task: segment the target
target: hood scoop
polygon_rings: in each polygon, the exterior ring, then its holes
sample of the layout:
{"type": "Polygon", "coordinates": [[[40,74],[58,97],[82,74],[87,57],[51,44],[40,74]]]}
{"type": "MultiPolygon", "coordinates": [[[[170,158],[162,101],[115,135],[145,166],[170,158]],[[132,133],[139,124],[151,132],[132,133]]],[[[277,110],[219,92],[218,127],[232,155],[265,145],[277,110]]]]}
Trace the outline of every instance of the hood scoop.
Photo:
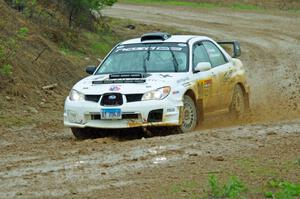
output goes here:
{"type": "Polygon", "coordinates": [[[94,81],[91,83],[96,84],[115,84],[130,83],[144,83],[147,81],[144,79],[124,79],[112,80],[106,79],[108,80],[94,81]]]}
{"type": "Polygon", "coordinates": [[[150,76],[150,74],[140,73],[122,73],[118,74],[111,74],[109,75],[109,79],[121,79],[136,78],[146,78],[150,76]]]}
{"type": "Polygon", "coordinates": [[[130,83],[145,83],[146,81],[145,77],[146,78],[150,76],[150,74],[136,73],[122,73],[118,74],[110,74],[108,79],[102,80],[93,81],[92,83],[95,84],[113,84],[130,83]]]}

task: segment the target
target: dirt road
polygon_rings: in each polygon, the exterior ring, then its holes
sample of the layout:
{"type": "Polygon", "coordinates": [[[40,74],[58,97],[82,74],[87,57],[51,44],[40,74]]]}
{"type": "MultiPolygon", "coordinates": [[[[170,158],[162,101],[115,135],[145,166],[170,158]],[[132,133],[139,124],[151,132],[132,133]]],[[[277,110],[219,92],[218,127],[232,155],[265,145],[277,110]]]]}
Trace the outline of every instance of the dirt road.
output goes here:
{"type": "Polygon", "coordinates": [[[300,15],[286,12],[278,13],[239,11],[229,11],[225,9],[205,10],[186,8],[153,7],[130,5],[122,5],[118,4],[111,9],[108,9],[103,13],[108,16],[134,20],[150,24],[159,24],[173,27],[200,35],[207,35],[218,40],[239,40],[243,51],[241,59],[247,69],[249,82],[251,86],[252,95],[251,102],[255,109],[264,110],[259,113],[266,113],[263,117],[270,115],[270,109],[274,115],[284,115],[284,118],[293,111],[299,114],[300,110],[299,104],[300,98],[300,15]]]}
{"type": "MultiPolygon", "coordinates": [[[[181,179],[199,179],[198,182],[205,186],[207,176],[212,173],[235,173],[237,168],[246,166],[252,169],[265,170],[263,177],[253,175],[252,178],[261,180],[277,176],[295,180],[299,180],[300,168],[293,170],[283,170],[282,165],[290,162],[292,158],[300,157],[300,124],[298,120],[276,124],[269,124],[238,126],[219,129],[202,130],[198,132],[145,139],[135,134],[122,135],[83,141],[76,141],[68,130],[63,130],[59,127],[51,129],[43,129],[33,126],[18,128],[7,129],[1,134],[0,191],[0,198],[9,198],[22,197],[26,198],[65,197],[120,198],[173,198],[172,192],[167,192],[181,179]],[[249,161],[254,165],[243,165],[239,166],[239,161],[249,161]],[[164,183],[161,188],[160,183],[164,183]]],[[[177,193],[174,197],[182,198],[177,193]]]]}
{"type": "Polygon", "coordinates": [[[216,119],[210,117],[198,131],[179,135],[168,135],[145,138],[137,132],[124,132],[92,140],[76,141],[68,129],[63,128],[61,119],[62,113],[58,112],[50,118],[59,118],[37,125],[0,129],[0,198],[169,198],[191,198],[196,195],[203,195],[207,187],[207,179],[210,174],[216,174],[223,180],[229,176],[236,175],[246,182],[250,190],[248,198],[263,198],[260,188],[270,179],[284,179],[294,182],[299,182],[300,174],[299,160],[300,156],[300,122],[299,118],[300,82],[299,70],[300,66],[300,15],[288,13],[272,13],[234,12],[227,10],[203,10],[125,5],[118,4],[111,9],[105,10],[105,15],[132,19],[147,23],[156,23],[174,26],[181,29],[211,36],[220,40],[238,39],[242,42],[243,54],[242,59],[249,73],[249,82],[252,87],[252,102],[254,110],[249,121],[245,121],[243,125],[218,121],[216,126],[216,119]],[[195,187],[184,186],[184,182],[197,182],[195,187]]]}

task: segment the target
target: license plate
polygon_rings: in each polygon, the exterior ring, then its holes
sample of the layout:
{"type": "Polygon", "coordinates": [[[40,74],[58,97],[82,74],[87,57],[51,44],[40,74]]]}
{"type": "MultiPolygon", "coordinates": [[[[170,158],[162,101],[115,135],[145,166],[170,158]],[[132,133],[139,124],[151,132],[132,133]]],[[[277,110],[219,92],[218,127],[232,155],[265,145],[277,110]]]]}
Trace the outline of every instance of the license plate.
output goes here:
{"type": "Polygon", "coordinates": [[[101,112],[101,119],[113,120],[118,119],[122,119],[121,109],[102,109],[101,112]]]}

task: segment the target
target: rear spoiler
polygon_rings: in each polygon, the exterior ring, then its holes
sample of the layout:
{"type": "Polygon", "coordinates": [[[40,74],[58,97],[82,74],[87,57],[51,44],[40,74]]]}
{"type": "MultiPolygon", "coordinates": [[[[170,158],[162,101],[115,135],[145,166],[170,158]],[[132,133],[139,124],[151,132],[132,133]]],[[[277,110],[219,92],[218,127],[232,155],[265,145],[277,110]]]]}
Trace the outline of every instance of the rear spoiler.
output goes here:
{"type": "Polygon", "coordinates": [[[237,58],[241,56],[241,51],[240,42],[238,41],[228,41],[224,42],[216,42],[220,45],[228,45],[228,44],[233,46],[233,52],[232,56],[233,58],[237,58]]]}

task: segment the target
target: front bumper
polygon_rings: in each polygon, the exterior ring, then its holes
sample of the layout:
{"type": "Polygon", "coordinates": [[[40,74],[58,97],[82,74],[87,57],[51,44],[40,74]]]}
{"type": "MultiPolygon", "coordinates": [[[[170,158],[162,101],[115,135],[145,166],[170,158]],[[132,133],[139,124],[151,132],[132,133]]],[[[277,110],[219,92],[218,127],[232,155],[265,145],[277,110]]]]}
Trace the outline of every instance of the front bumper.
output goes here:
{"type": "Polygon", "coordinates": [[[125,103],[123,105],[114,107],[112,108],[120,108],[122,112],[122,119],[118,120],[107,120],[101,119],[100,114],[101,109],[106,107],[100,105],[100,103],[93,102],[87,101],[70,101],[68,97],[65,102],[64,119],[64,125],[68,127],[84,128],[89,127],[95,128],[114,129],[129,128],[136,127],[159,126],[177,126],[181,124],[180,117],[181,108],[183,105],[180,100],[176,101],[174,99],[170,100],[168,98],[161,100],[152,100],[135,102],[125,103]],[[156,120],[151,119],[151,113],[158,110],[162,113],[162,117],[156,120]]]}

